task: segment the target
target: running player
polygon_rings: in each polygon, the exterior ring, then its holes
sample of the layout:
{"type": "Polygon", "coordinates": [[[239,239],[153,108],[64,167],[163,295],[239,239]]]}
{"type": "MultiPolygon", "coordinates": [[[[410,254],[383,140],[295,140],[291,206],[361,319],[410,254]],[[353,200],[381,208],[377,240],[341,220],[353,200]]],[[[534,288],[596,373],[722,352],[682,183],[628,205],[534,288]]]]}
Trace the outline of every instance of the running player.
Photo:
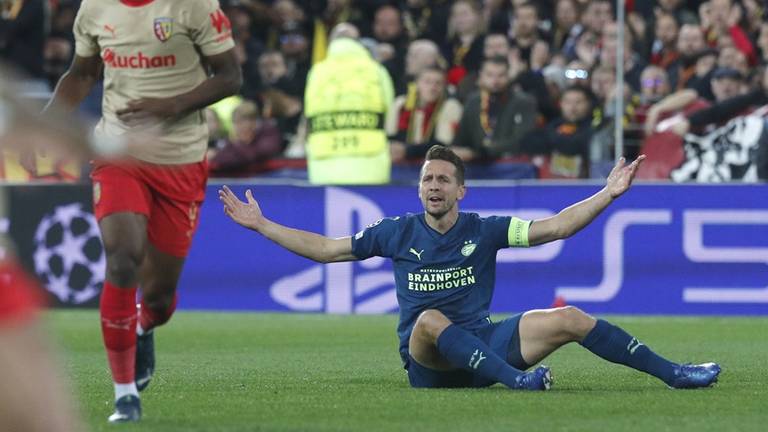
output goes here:
{"type": "Polygon", "coordinates": [[[207,132],[202,108],[238,91],[241,81],[240,69],[234,54],[230,23],[215,0],[160,1],[148,0],[83,0],[75,21],[76,56],[57,86],[50,105],[76,108],[104,72],[103,116],[96,128],[96,134],[114,138],[142,130],[158,137],[150,144],[130,148],[126,159],[96,162],[92,173],[95,211],[100,227],[107,258],[106,278],[100,302],[102,332],[115,389],[115,413],[108,418],[110,422],[138,421],[142,415],[138,391],[146,388],[154,370],[153,328],[168,321],[176,307],[176,286],[198,222],[198,208],[203,199],[207,173],[205,156],[207,132]],[[137,312],[136,297],[137,286],[141,288],[142,299],[137,312]]]}
{"type": "Polygon", "coordinates": [[[489,319],[489,307],[494,288],[496,252],[505,247],[528,247],[570,237],[589,223],[603,210],[629,188],[644,155],[625,167],[623,159],[614,167],[601,191],[549,218],[531,222],[509,217],[480,218],[477,214],[459,213],[458,203],[465,195],[463,162],[450,149],[434,145],[429,151],[421,171],[419,194],[425,213],[379,220],[352,237],[333,239],[303,231],[286,228],[265,218],[250,191],[246,192],[247,202],[242,202],[225,186],[219,193],[225,212],[236,222],[259,233],[295,253],[322,263],[367,259],[375,255],[393,259],[397,297],[400,308],[399,334],[401,355],[412,387],[481,387],[500,382],[513,389],[546,390],[551,386],[550,369],[545,366],[524,372],[561,346],[576,341],[600,357],[654,375],[673,388],[705,387],[716,381],[720,370],[717,364],[680,365],[664,359],[621,329],[570,306],[545,310],[532,310],[495,323],[489,319]]]}

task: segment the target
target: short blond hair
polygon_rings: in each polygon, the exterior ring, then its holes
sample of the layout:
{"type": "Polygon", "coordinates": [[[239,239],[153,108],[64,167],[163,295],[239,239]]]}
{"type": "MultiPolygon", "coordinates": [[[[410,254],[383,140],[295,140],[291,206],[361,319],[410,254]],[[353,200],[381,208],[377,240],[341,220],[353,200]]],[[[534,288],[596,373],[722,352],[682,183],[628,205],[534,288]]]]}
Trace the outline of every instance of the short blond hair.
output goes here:
{"type": "Polygon", "coordinates": [[[258,107],[255,102],[249,101],[244,101],[233,110],[232,119],[233,121],[237,121],[239,119],[258,119],[260,115],[258,107]]]}

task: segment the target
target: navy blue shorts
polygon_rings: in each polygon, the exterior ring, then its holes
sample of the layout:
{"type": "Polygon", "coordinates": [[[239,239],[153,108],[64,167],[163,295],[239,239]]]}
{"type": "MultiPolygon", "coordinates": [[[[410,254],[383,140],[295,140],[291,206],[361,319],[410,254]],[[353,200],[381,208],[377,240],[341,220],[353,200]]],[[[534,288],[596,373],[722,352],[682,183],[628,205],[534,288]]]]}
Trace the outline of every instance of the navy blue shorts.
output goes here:
{"type": "MultiPolygon", "coordinates": [[[[507,360],[509,364],[522,371],[531,367],[523,360],[520,349],[519,322],[522,314],[518,314],[496,323],[490,323],[472,332],[476,336],[488,345],[494,353],[507,360]]],[[[412,387],[423,388],[439,388],[486,387],[496,383],[483,378],[462,369],[447,371],[434,370],[418,364],[410,355],[405,366],[412,387]]]]}

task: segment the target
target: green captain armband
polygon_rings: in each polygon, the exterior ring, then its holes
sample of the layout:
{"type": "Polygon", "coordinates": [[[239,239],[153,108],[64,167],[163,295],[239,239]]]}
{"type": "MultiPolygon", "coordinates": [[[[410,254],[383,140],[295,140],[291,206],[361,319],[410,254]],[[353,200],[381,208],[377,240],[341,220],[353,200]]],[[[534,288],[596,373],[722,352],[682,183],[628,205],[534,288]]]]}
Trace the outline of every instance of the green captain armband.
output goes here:
{"type": "Polygon", "coordinates": [[[512,247],[529,247],[529,243],[528,234],[531,221],[522,220],[516,217],[512,217],[508,229],[508,245],[512,247]]]}

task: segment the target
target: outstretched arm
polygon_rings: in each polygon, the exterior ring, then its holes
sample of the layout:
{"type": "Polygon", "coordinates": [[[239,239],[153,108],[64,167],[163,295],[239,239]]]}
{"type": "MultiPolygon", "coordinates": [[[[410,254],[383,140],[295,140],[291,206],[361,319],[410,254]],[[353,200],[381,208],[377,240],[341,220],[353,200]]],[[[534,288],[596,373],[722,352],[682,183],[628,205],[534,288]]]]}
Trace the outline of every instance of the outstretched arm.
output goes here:
{"type": "Polygon", "coordinates": [[[533,246],[569,237],[578,232],[593,220],[616,198],[623,194],[630,186],[640,164],[645,159],[645,155],[641,155],[633,162],[625,167],[625,159],[621,158],[611,172],[608,177],[606,186],[599,192],[584,200],[568,207],[552,217],[534,221],[530,227],[528,236],[529,240],[529,245],[533,246]]]}
{"type": "Polygon", "coordinates": [[[262,213],[250,190],[246,191],[246,202],[242,201],[226,186],[219,190],[219,197],[224,205],[224,212],[240,225],[258,232],[279,245],[301,256],[323,263],[358,260],[352,253],[352,245],[350,237],[334,239],[317,234],[301,230],[289,228],[268,220],[262,213]]]}

